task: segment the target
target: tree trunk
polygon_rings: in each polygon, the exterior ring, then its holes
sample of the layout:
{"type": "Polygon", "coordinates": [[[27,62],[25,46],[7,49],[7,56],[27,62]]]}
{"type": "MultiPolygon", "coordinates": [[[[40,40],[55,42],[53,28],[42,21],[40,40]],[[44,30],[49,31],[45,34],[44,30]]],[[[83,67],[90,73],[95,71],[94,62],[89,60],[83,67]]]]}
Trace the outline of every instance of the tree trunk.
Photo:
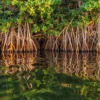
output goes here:
{"type": "MultiPolygon", "coordinates": [[[[100,20],[97,24],[97,30],[98,40],[97,47],[97,51],[100,52],[100,20]]],[[[100,17],[100,13],[98,17],[99,19],[100,17]]]]}

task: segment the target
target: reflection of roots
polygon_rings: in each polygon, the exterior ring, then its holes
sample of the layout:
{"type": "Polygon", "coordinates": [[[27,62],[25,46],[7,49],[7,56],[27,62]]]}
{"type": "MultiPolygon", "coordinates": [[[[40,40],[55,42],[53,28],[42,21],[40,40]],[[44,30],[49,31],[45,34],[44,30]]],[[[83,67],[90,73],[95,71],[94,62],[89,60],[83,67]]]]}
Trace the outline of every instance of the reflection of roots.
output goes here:
{"type": "MultiPolygon", "coordinates": [[[[84,77],[89,78],[95,80],[100,80],[100,63],[99,65],[100,60],[100,56],[99,54],[83,53],[82,54],[76,53],[63,53],[65,52],[61,53],[57,52],[56,53],[52,52],[46,52],[46,55],[47,59],[46,57],[45,62],[43,58],[44,67],[52,67],[57,66],[58,68],[57,67],[57,72],[63,73],[62,72],[67,74],[70,75],[75,75],[79,77],[84,77]]],[[[16,73],[18,70],[19,72],[28,71],[28,72],[30,71],[35,68],[31,65],[37,62],[34,61],[36,61],[35,58],[35,54],[29,53],[2,53],[2,59],[5,64],[6,68],[3,73],[16,73]]]]}
{"type": "Polygon", "coordinates": [[[30,30],[28,22],[27,24],[26,22],[24,26],[20,25],[18,25],[18,28],[16,33],[16,29],[12,27],[11,30],[7,31],[9,32],[4,34],[4,38],[2,42],[2,51],[12,52],[15,51],[13,52],[18,51],[22,52],[23,50],[23,52],[26,51],[37,51],[37,48],[35,44],[35,41],[32,40],[30,30]]]}
{"type": "Polygon", "coordinates": [[[19,72],[24,71],[31,71],[34,67],[35,66],[31,65],[35,63],[36,52],[32,53],[15,53],[11,52],[13,53],[2,53],[2,60],[3,60],[6,67],[5,73],[14,73],[18,71],[21,71],[19,72]]]}
{"type": "Polygon", "coordinates": [[[49,59],[49,62],[51,66],[51,62],[52,63],[55,63],[53,64],[52,64],[53,66],[57,66],[58,67],[57,72],[65,73],[69,75],[76,75],[76,76],[89,78],[95,80],[100,80],[100,64],[97,62],[100,62],[100,58],[99,60],[100,56],[99,58],[100,55],[93,54],[89,53],[85,53],[81,54],[77,53],[64,53],[64,52],[60,54],[58,53],[55,54],[54,52],[54,55],[53,52],[50,54],[49,53],[49,57],[47,52],[47,57],[51,58],[50,59],[54,59],[50,61],[49,59]]]}

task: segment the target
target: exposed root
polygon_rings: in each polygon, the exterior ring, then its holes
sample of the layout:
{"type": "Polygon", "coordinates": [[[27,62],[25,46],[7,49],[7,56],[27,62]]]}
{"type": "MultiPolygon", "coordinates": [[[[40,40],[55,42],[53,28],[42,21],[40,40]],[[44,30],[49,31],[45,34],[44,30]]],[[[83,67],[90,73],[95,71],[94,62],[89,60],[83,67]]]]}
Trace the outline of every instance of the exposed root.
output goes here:
{"type": "Polygon", "coordinates": [[[73,27],[69,26],[71,27],[65,27],[58,37],[55,38],[57,39],[53,38],[51,40],[52,35],[51,37],[50,35],[46,45],[46,50],[48,49],[54,51],[69,51],[74,52],[72,51],[78,52],[82,51],[82,52],[86,51],[84,52],[91,51],[97,51],[98,36],[97,31],[94,27],[93,25],[93,27],[89,26],[85,26],[81,27],[81,28],[77,26],[78,27],[73,27]],[[52,44],[52,45],[50,44],[51,42],[52,44]]]}
{"type": "Polygon", "coordinates": [[[23,26],[19,24],[16,32],[16,29],[12,27],[10,31],[9,29],[8,33],[5,33],[4,36],[4,40],[2,42],[2,51],[13,52],[19,52],[17,51],[22,52],[29,51],[27,52],[33,51],[37,51],[37,47],[32,38],[31,39],[31,34],[29,24],[27,23],[26,22],[24,26],[23,24],[23,26]]]}

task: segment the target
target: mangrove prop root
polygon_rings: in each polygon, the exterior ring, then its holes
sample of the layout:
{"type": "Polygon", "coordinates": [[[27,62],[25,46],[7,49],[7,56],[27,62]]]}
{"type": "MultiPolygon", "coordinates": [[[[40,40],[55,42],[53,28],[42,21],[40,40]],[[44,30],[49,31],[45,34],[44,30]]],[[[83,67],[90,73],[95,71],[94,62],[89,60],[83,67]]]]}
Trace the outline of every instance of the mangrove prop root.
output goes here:
{"type": "Polygon", "coordinates": [[[23,26],[19,24],[16,32],[16,29],[12,27],[6,34],[5,32],[2,42],[2,51],[13,52],[14,51],[15,52],[19,51],[20,52],[24,51],[22,52],[29,51],[37,51],[37,48],[35,43],[31,37],[31,35],[30,28],[28,23],[24,23],[26,24],[24,25],[23,26]]]}
{"type": "Polygon", "coordinates": [[[89,26],[77,27],[79,26],[75,27],[71,27],[71,24],[69,27],[65,27],[62,31],[59,36],[56,37],[56,39],[51,37],[53,36],[52,35],[47,38],[49,38],[46,44],[46,49],[45,47],[46,51],[48,49],[54,51],[69,51],[74,52],[72,51],[78,52],[83,51],[81,52],[86,51],[97,51],[97,45],[100,38],[98,37],[100,37],[98,33],[96,27],[95,29],[95,25],[92,26],[92,27],[88,25],[89,26]]]}

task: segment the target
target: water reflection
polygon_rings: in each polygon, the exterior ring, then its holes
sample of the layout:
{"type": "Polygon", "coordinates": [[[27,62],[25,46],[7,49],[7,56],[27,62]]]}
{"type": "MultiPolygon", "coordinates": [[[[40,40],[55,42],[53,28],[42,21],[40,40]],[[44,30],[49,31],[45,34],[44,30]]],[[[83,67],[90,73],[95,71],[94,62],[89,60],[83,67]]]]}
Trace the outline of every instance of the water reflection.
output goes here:
{"type": "Polygon", "coordinates": [[[32,52],[34,53],[2,53],[2,59],[0,60],[0,64],[1,68],[0,73],[11,73],[12,74],[18,72],[16,71],[20,71],[20,72],[24,70],[30,71],[35,67],[31,64],[35,63],[35,59],[37,55],[36,56],[36,52],[32,52]]]}
{"type": "Polygon", "coordinates": [[[60,53],[56,52],[57,53],[50,52],[46,52],[38,53],[38,55],[35,51],[34,53],[8,53],[2,54],[1,65],[0,65],[2,68],[1,67],[0,73],[14,73],[18,71],[21,71],[26,70],[30,71],[36,67],[40,67],[40,66],[44,68],[47,67],[58,67],[58,72],[62,72],[72,76],[72,75],[88,78],[95,80],[100,80],[100,54],[92,53],[80,53],[82,54],[76,53],[63,53],[65,52],[60,53]],[[3,70],[1,69],[5,69],[6,70],[3,70]]]}
{"type": "Polygon", "coordinates": [[[100,54],[92,53],[80,53],[82,54],[76,53],[66,53],[62,52],[64,53],[53,53],[52,55],[52,53],[48,55],[48,53],[46,53],[46,57],[48,57],[49,61],[48,63],[51,63],[48,65],[51,65],[53,61],[53,66],[58,66],[59,68],[58,67],[58,72],[62,72],[72,76],[74,75],[77,76],[88,78],[96,80],[100,80],[100,54]]]}
{"type": "Polygon", "coordinates": [[[68,100],[100,100],[100,82],[96,81],[86,80],[81,79],[81,78],[70,76],[66,74],[62,73],[57,73],[55,69],[56,68],[48,68],[46,69],[34,69],[36,70],[29,72],[31,73],[25,72],[24,72],[20,74],[8,75],[0,75],[0,100],[67,100],[68,97],[68,100]]]}
{"type": "Polygon", "coordinates": [[[49,52],[42,52],[38,53],[34,52],[35,53],[22,53],[17,54],[12,53],[8,54],[2,54],[2,57],[0,61],[0,100],[67,100],[66,97],[69,100],[100,100],[100,54],[92,53],[81,53],[83,54],[75,53],[61,53],[55,52],[57,53],[49,52]]]}

